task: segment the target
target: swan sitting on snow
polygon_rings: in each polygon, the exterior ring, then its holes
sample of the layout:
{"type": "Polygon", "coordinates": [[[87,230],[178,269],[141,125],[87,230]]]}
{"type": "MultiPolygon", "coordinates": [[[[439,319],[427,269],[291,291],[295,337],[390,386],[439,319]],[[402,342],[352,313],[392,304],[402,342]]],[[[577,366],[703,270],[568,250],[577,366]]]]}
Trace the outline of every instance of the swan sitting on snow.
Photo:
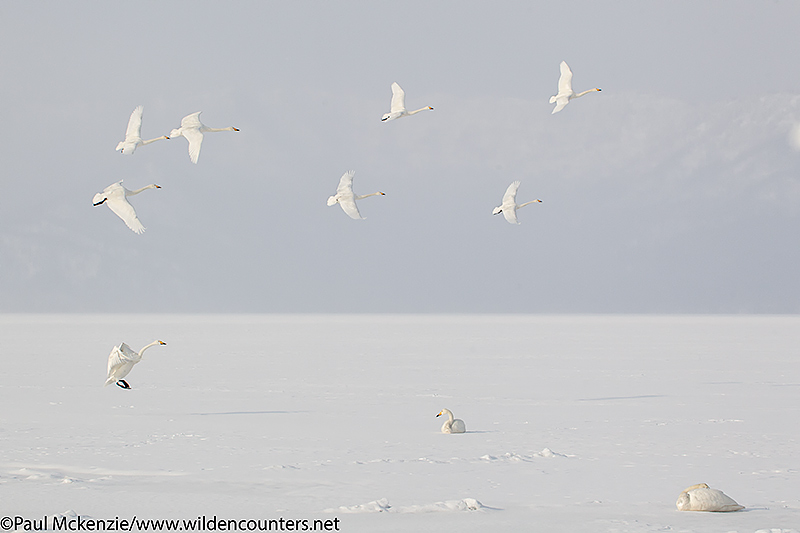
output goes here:
{"type": "Polygon", "coordinates": [[[502,213],[507,221],[512,224],[520,224],[517,220],[516,211],[518,209],[533,203],[542,202],[539,198],[522,204],[516,204],[516,197],[517,191],[520,185],[520,181],[514,181],[507,189],[503,197],[501,206],[495,207],[493,211],[493,216],[502,213]]]}
{"type": "Polygon", "coordinates": [[[144,232],[145,228],[139,220],[134,208],[127,200],[127,196],[135,195],[145,190],[155,188],[162,188],[154,183],[133,191],[126,189],[122,184],[123,179],[119,181],[105,188],[102,193],[97,193],[93,199],[93,205],[98,206],[104,203],[118,216],[122,219],[129,228],[136,233],[140,234],[144,232]]]}
{"type": "Polygon", "coordinates": [[[391,86],[392,93],[390,112],[383,115],[380,121],[391,121],[400,118],[413,115],[425,110],[433,110],[433,108],[429,106],[424,107],[414,111],[407,111],[405,107],[405,94],[402,88],[394,81],[391,86]]]}
{"type": "Polygon", "coordinates": [[[136,107],[130,116],[125,136],[125,140],[119,142],[115,149],[123,154],[129,155],[133,154],[138,147],[149,144],[162,139],[170,139],[166,136],[163,136],[148,140],[142,140],[141,135],[141,131],[143,110],[143,106],[136,107]]]}
{"type": "Polygon", "coordinates": [[[123,378],[129,374],[135,364],[141,361],[144,352],[149,348],[156,345],[167,345],[163,341],[157,340],[142,348],[138,353],[133,351],[127,344],[123,343],[113,348],[108,359],[108,376],[104,386],[108,385],[115,382],[120,387],[126,389],[130,389],[129,385],[123,378]]]}
{"type": "Polygon", "coordinates": [[[361,216],[355,201],[377,195],[386,195],[382,192],[377,192],[365,195],[357,196],[354,193],[352,187],[355,171],[347,171],[340,179],[336,194],[328,198],[327,205],[332,206],[338,203],[347,215],[354,219],[365,219],[361,216]]]}
{"type": "Polygon", "coordinates": [[[601,88],[594,88],[576,94],[572,88],[572,80],[573,74],[566,62],[562,61],[560,65],[560,77],[558,83],[558,93],[550,98],[550,103],[557,103],[551,114],[554,114],[560,111],[573,99],[578,98],[590,92],[601,91],[601,88]]]}
{"type": "Polygon", "coordinates": [[[172,130],[169,136],[171,138],[181,136],[185,137],[189,143],[188,149],[191,161],[196,164],[199,158],[199,155],[205,132],[240,131],[240,130],[232,126],[224,128],[210,128],[206,126],[200,121],[199,116],[202,112],[196,112],[184,117],[181,122],[181,127],[172,130]]]}
{"type": "Polygon", "coordinates": [[[442,433],[450,434],[455,433],[465,433],[466,431],[465,424],[463,420],[459,419],[454,419],[453,413],[448,409],[442,409],[436,416],[438,417],[444,415],[448,415],[448,420],[444,422],[444,423],[441,429],[442,433]]]}
{"type": "Polygon", "coordinates": [[[681,511],[699,511],[722,512],[731,512],[740,510],[745,508],[726,495],[722,491],[715,489],[711,489],[706,483],[701,483],[687,488],[680,495],[676,503],[677,509],[681,511]]]}

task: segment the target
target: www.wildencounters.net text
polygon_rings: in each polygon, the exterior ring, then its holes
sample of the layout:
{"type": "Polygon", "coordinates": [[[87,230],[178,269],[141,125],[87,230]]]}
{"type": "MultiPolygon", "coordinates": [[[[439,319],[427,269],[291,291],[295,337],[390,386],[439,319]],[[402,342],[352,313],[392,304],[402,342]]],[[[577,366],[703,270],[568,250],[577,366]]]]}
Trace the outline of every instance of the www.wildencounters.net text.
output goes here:
{"type": "Polygon", "coordinates": [[[334,518],[325,520],[317,519],[286,519],[282,517],[277,519],[223,519],[215,516],[211,517],[201,516],[191,519],[140,519],[135,516],[130,519],[122,519],[118,517],[111,519],[101,519],[78,516],[47,516],[37,519],[30,519],[19,516],[5,516],[0,519],[0,531],[45,531],[90,532],[111,531],[129,532],[134,531],[175,532],[253,532],[257,531],[282,532],[288,531],[297,532],[339,531],[340,519],[334,518]]]}

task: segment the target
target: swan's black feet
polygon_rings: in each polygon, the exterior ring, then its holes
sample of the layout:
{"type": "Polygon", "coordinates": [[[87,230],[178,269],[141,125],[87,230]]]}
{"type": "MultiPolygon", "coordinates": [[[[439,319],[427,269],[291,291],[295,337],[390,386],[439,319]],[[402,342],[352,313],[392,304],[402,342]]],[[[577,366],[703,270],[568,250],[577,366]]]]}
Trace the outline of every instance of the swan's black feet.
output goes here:
{"type": "Polygon", "coordinates": [[[129,389],[131,388],[129,384],[124,380],[118,380],[116,383],[118,386],[124,389],[129,389]]]}

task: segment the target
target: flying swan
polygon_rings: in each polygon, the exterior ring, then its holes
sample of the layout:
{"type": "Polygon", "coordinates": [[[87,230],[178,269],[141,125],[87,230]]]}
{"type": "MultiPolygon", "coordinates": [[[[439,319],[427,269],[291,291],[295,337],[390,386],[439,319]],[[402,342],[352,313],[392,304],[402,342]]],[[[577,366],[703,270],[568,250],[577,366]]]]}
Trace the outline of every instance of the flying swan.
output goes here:
{"type": "Polygon", "coordinates": [[[465,424],[463,420],[459,419],[454,419],[453,413],[448,409],[442,409],[436,416],[438,417],[444,415],[448,415],[448,420],[444,422],[441,428],[441,432],[446,434],[461,433],[465,433],[466,431],[465,424]]]}
{"type": "Polygon", "coordinates": [[[382,191],[360,196],[355,196],[352,187],[355,171],[347,171],[341,178],[335,195],[329,197],[327,201],[327,206],[332,206],[338,203],[347,215],[354,219],[365,219],[360,214],[355,201],[363,199],[371,196],[380,195],[386,195],[382,191]]]}
{"type": "Polygon", "coordinates": [[[421,111],[431,109],[429,110],[434,110],[430,105],[414,111],[407,111],[405,107],[405,94],[402,88],[394,81],[391,86],[392,91],[392,95],[390,112],[383,115],[380,121],[390,121],[399,118],[413,115],[421,111]]]}
{"type": "Polygon", "coordinates": [[[115,382],[119,386],[124,389],[130,389],[130,386],[123,378],[129,374],[134,365],[140,361],[145,351],[151,347],[157,345],[167,345],[163,341],[157,340],[142,348],[138,353],[133,351],[126,343],[122,343],[112,349],[108,359],[108,376],[104,386],[108,385],[115,382]]]}
{"type": "Polygon", "coordinates": [[[133,154],[138,147],[149,144],[162,139],[170,139],[166,135],[149,140],[143,141],[141,137],[141,130],[143,110],[143,106],[140,105],[134,109],[130,116],[125,136],[125,140],[119,142],[115,151],[119,151],[123,154],[129,155],[133,154]]]}
{"type": "Polygon", "coordinates": [[[731,512],[740,510],[745,508],[726,495],[721,491],[716,489],[712,489],[705,483],[701,483],[687,488],[680,495],[676,503],[677,509],[681,511],[731,512]]]}
{"type": "Polygon", "coordinates": [[[135,195],[145,190],[162,187],[155,184],[151,184],[133,191],[126,189],[122,184],[123,179],[106,187],[102,193],[97,193],[93,199],[93,205],[98,206],[104,203],[118,216],[122,219],[129,228],[136,233],[140,234],[144,232],[145,228],[139,220],[133,207],[125,197],[135,195]]]}
{"type": "Polygon", "coordinates": [[[550,103],[557,103],[551,114],[554,114],[560,111],[573,99],[578,98],[590,92],[601,91],[601,88],[593,88],[577,94],[572,90],[572,80],[573,74],[566,62],[562,61],[560,65],[560,77],[558,83],[558,93],[550,98],[550,103]]]}
{"type": "Polygon", "coordinates": [[[204,136],[203,133],[210,132],[235,131],[241,131],[233,126],[222,128],[210,128],[206,126],[199,120],[200,111],[187,116],[182,119],[180,128],[171,130],[169,138],[181,136],[185,137],[189,143],[188,150],[191,161],[196,164],[198,161],[200,151],[204,136]]]}
{"type": "Polygon", "coordinates": [[[514,181],[507,189],[503,197],[501,206],[495,207],[493,211],[493,216],[502,213],[507,221],[512,224],[520,224],[517,219],[516,210],[533,203],[542,202],[539,198],[522,204],[516,204],[516,197],[517,191],[520,185],[520,181],[514,181]]]}

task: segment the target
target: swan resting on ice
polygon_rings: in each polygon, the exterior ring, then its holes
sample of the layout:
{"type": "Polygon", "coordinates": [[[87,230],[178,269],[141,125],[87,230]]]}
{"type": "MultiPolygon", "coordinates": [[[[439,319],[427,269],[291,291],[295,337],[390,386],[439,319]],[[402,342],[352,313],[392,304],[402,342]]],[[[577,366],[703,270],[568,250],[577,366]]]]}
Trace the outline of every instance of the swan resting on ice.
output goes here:
{"type": "Polygon", "coordinates": [[[681,511],[731,512],[740,510],[745,508],[726,495],[721,491],[716,489],[712,489],[705,483],[701,483],[687,488],[680,495],[676,503],[677,509],[681,511]]]}
{"type": "Polygon", "coordinates": [[[138,194],[144,190],[156,188],[157,189],[162,188],[154,183],[133,191],[129,190],[122,185],[122,180],[119,181],[105,188],[102,193],[97,193],[93,199],[93,205],[98,206],[104,203],[119,217],[120,217],[131,230],[138,234],[143,233],[145,229],[139,219],[132,205],[128,202],[127,197],[138,194]]]}
{"type": "Polygon", "coordinates": [[[465,433],[466,431],[465,424],[463,420],[459,419],[454,419],[453,413],[448,409],[442,409],[436,416],[438,417],[444,415],[448,415],[448,420],[444,422],[444,423],[441,429],[442,433],[450,434],[455,433],[465,433]]]}
{"type": "Polygon", "coordinates": [[[133,351],[126,343],[122,343],[112,349],[108,359],[108,376],[104,386],[108,385],[115,382],[119,386],[124,389],[130,389],[129,385],[123,378],[129,374],[135,364],[141,361],[144,352],[149,348],[156,345],[167,345],[163,341],[157,340],[142,348],[138,353],[133,351]]]}

